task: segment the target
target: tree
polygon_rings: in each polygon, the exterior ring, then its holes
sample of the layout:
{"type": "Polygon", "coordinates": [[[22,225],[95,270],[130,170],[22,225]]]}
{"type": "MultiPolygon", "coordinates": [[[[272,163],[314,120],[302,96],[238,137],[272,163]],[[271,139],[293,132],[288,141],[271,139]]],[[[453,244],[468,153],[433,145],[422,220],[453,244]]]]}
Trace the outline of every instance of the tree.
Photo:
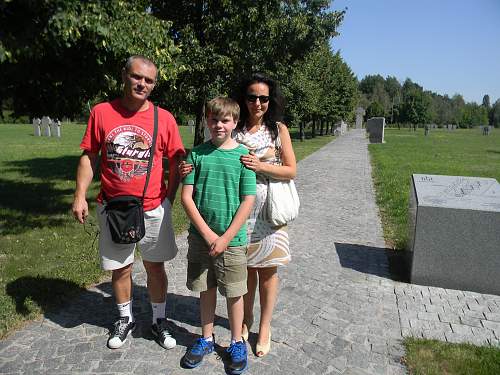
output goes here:
{"type": "Polygon", "coordinates": [[[310,0],[306,1],[251,0],[199,1],[177,0],[154,0],[150,9],[156,16],[172,22],[170,32],[177,44],[182,46],[184,52],[181,59],[187,70],[179,75],[175,86],[167,94],[165,100],[174,97],[185,111],[197,114],[195,145],[203,140],[201,123],[203,116],[202,109],[206,99],[216,94],[229,93],[241,77],[257,70],[267,72],[281,80],[291,74],[293,64],[301,59],[316,46],[318,41],[327,40],[336,35],[336,29],[344,15],[343,11],[329,11],[329,1],[310,0]]]}
{"type": "Polygon", "coordinates": [[[492,124],[495,128],[499,128],[500,126],[500,99],[497,99],[495,103],[493,105],[491,111],[491,126],[492,124]]]}
{"type": "Polygon", "coordinates": [[[401,114],[402,122],[410,123],[415,125],[428,123],[430,116],[429,112],[431,100],[430,93],[425,93],[422,87],[408,79],[407,78],[402,88],[403,100],[401,108],[401,114]]]}
{"type": "Polygon", "coordinates": [[[483,96],[482,102],[482,106],[484,107],[489,111],[491,107],[490,102],[490,98],[487,94],[483,96]]]}
{"type": "Polygon", "coordinates": [[[72,117],[85,111],[95,102],[113,97],[119,93],[120,70],[128,56],[135,54],[146,55],[158,64],[160,81],[172,80],[181,68],[173,60],[180,51],[166,31],[170,28],[170,23],[156,18],[147,9],[148,1],[144,0],[91,0],[84,2],[69,0],[49,0],[43,1],[20,0],[9,2],[3,2],[0,6],[0,33],[2,37],[0,48],[0,67],[4,76],[11,77],[0,88],[0,99],[11,98],[16,115],[26,114],[33,116],[50,115],[56,117],[72,117]]]}

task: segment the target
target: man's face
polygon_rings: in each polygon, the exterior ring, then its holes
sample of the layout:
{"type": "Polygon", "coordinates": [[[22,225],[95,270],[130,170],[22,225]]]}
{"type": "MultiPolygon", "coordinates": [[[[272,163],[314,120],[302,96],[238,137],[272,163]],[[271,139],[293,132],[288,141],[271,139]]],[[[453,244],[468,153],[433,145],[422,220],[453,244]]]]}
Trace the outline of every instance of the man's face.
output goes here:
{"type": "Polygon", "coordinates": [[[151,64],[147,64],[139,59],[133,61],[129,70],[122,73],[122,77],[124,84],[124,96],[128,99],[140,101],[145,101],[149,96],[153,89],[156,82],[156,67],[151,64]]]}

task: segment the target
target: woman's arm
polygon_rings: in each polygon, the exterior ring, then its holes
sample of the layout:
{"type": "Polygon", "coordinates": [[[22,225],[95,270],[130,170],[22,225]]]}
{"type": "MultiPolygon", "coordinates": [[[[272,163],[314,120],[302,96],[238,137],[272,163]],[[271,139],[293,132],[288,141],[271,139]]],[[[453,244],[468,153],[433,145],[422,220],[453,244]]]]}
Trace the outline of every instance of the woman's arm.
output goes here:
{"type": "Polygon", "coordinates": [[[279,126],[279,135],[281,142],[281,153],[282,165],[274,165],[260,161],[258,157],[254,155],[243,155],[241,158],[242,163],[248,168],[254,171],[276,179],[287,180],[295,178],[296,174],[296,161],[289,132],[286,126],[280,123],[279,126]]]}

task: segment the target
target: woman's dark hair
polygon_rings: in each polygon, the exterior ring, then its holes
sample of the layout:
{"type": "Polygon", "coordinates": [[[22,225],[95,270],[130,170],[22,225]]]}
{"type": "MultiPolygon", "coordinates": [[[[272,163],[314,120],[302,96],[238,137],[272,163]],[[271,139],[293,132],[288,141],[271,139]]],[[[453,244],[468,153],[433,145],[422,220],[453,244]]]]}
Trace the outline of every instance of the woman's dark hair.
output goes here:
{"type": "Polygon", "coordinates": [[[278,83],[274,80],[262,73],[253,73],[250,77],[243,80],[240,84],[236,93],[236,98],[235,98],[240,106],[240,120],[236,129],[239,130],[243,129],[249,116],[246,100],[247,88],[254,83],[265,83],[269,88],[269,102],[268,109],[264,115],[264,121],[266,125],[270,130],[272,134],[272,138],[275,139],[278,135],[278,130],[276,122],[281,122],[283,118],[284,106],[284,100],[278,83]]]}

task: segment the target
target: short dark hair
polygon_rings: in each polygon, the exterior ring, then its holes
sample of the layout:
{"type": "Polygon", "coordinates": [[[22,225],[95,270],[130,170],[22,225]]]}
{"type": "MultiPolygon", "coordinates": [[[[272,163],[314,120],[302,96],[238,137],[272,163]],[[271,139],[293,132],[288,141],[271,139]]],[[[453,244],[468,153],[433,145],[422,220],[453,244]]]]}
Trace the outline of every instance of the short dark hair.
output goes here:
{"type": "Polygon", "coordinates": [[[234,121],[234,122],[238,122],[240,115],[240,107],[236,101],[230,98],[226,97],[219,96],[207,102],[206,107],[205,114],[207,118],[211,114],[218,116],[222,116],[231,115],[234,121]]]}
{"type": "Polygon", "coordinates": [[[249,116],[248,109],[246,103],[246,96],[248,87],[255,83],[265,83],[269,88],[269,104],[268,109],[264,115],[264,121],[266,125],[271,131],[274,139],[278,136],[278,131],[277,122],[281,122],[283,119],[285,101],[280,89],[278,82],[261,72],[256,72],[241,82],[236,93],[237,100],[240,106],[241,115],[240,117],[240,121],[237,126],[237,130],[242,130],[249,116]]]}

